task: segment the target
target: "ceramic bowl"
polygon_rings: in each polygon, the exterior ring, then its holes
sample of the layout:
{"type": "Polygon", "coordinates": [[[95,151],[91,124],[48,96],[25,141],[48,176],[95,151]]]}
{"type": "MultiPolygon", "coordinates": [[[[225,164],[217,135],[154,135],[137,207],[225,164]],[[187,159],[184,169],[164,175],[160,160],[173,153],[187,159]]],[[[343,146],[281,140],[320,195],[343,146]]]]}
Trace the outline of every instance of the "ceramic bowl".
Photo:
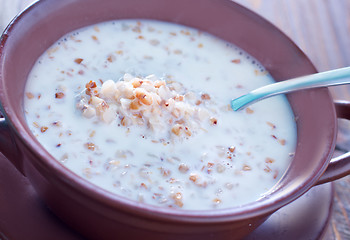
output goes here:
{"type": "Polygon", "coordinates": [[[301,196],[314,185],[336,179],[350,173],[349,159],[343,156],[330,163],[335,145],[337,129],[336,106],[340,117],[350,118],[349,103],[334,103],[327,88],[299,92],[287,95],[296,117],[298,141],[295,157],[283,178],[266,198],[243,206],[228,209],[201,211],[186,211],[156,207],[128,200],[93,186],[64,167],[57,161],[40,145],[27,126],[23,111],[23,96],[27,76],[37,58],[52,44],[63,35],[81,27],[108,20],[133,18],[144,19],[153,19],[178,23],[211,33],[238,46],[259,60],[277,81],[317,72],[311,62],[292,41],[270,23],[248,10],[228,0],[59,0],[41,0],[30,6],[13,20],[2,35],[0,45],[0,92],[1,110],[4,116],[0,121],[0,148],[3,154],[30,180],[40,197],[55,214],[71,227],[90,239],[238,239],[247,235],[268,218],[272,213],[301,196]]]}

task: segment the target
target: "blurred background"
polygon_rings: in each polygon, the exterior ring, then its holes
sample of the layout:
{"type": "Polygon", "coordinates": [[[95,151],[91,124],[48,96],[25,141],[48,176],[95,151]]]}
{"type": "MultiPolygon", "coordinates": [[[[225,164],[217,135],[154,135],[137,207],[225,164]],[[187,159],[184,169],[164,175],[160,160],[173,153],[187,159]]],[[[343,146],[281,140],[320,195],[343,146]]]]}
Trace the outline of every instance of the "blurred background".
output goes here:
{"type": "MultiPolygon", "coordinates": [[[[325,0],[235,0],[234,1],[248,8],[262,16],[271,22],[294,41],[305,53],[311,60],[318,71],[324,71],[347,66],[350,66],[350,0],[337,0],[335,1],[325,0]]],[[[350,176],[349,176],[335,182],[335,189],[333,213],[325,239],[336,240],[350,240],[350,176]]],[[[2,32],[14,16],[20,12],[34,0],[0,0],[0,32],[2,32]]],[[[336,155],[340,154],[350,148],[350,124],[344,121],[340,121],[336,155]]],[[[350,85],[348,86],[334,87],[330,88],[334,99],[345,100],[350,100],[350,85]]]]}

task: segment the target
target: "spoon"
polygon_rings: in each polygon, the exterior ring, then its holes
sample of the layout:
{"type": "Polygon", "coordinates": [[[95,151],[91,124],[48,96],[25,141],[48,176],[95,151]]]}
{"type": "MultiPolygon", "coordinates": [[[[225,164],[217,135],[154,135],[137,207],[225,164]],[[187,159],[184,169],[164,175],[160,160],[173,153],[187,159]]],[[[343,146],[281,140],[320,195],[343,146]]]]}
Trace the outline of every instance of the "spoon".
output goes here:
{"type": "Polygon", "coordinates": [[[350,84],[350,67],[346,67],[329,71],[308,75],[291,79],[284,81],[278,82],[261,87],[252,91],[247,94],[232,100],[231,102],[231,106],[234,111],[236,111],[256,102],[266,98],[280,94],[287,93],[299,90],[322,87],[339,85],[346,84],[350,84]]]}

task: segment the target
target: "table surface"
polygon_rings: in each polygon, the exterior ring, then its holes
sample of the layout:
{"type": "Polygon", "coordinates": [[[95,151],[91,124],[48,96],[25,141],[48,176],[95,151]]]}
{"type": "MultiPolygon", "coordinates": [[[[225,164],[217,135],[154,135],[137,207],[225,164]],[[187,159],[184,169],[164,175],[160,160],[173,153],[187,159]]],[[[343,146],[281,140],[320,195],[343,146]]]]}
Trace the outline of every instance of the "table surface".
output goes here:
{"type": "MultiPolygon", "coordinates": [[[[335,1],[325,0],[272,0],[268,1],[258,0],[234,0],[259,14],[274,24],[295,42],[306,54],[311,60],[319,71],[324,71],[346,66],[350,66],[350,0],[339,0],[335,1]]],[[[335,185],[334,208],[328,231],[324,239],[335,240],[350,239],[350,175],[340,180],[335,181],[335,185]]],[[[0,33],[6,27],[13,17],[34,1],[32,0],[0,0],[0,33]]],[[[344,122],[340,122],[340,129],[338,139],[338,149],[336,155],[350,148],[350,134],[347,134],[350,127],[348,123],[344,122]]],[[[331,87],[330,89],[334,99],[350,100],[350,86],[331,87]]]]}

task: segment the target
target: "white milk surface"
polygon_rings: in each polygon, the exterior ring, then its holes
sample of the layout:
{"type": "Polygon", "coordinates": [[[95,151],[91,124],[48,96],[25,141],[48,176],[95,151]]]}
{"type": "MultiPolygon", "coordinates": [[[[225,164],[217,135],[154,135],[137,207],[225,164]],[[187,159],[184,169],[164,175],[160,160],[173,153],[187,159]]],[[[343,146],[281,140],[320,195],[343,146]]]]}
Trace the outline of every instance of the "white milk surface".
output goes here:
{"type": "Polygon", "coordinates": [[[292,158],[296,143],[296,128],[293,114],[287,101],[282,95],[254,104],[246,110],[235,112],[229,108],[230,100],[256,88],[273,82],[273,80],[256,60],[235,46],[206,33],[184,26],[148,20],[119,20],[99,24],[78,30],[63,37],[58,41],[40,57],[30,73],[25,91],[25,113],[29,127],[38,140],[58,161],[81,177],[100,187],[131,200],[159,206],[195,210],[225,208],[247,204],[263,197],[266,192],[274,186],[286,170],[292,158]],[[200,130],[190,136],[176,139],[155,139],[156,135],[143,126],[124,126],[120,124],[120,117],[116,111],[116,118],[110,123],[103,122],[97,117],[85,118],[76,106],[85,90],[85,85],[91,80],[97,83],[98,87],[108,80],[122,81],[125,73],[143,77],[153,74],[167,82],[175,81],[181,83],[185,89],[200,94],[208,94],[213,104],[208,107],[213,111],[218,122],[215,126],[203,123],[200,130]]]}

